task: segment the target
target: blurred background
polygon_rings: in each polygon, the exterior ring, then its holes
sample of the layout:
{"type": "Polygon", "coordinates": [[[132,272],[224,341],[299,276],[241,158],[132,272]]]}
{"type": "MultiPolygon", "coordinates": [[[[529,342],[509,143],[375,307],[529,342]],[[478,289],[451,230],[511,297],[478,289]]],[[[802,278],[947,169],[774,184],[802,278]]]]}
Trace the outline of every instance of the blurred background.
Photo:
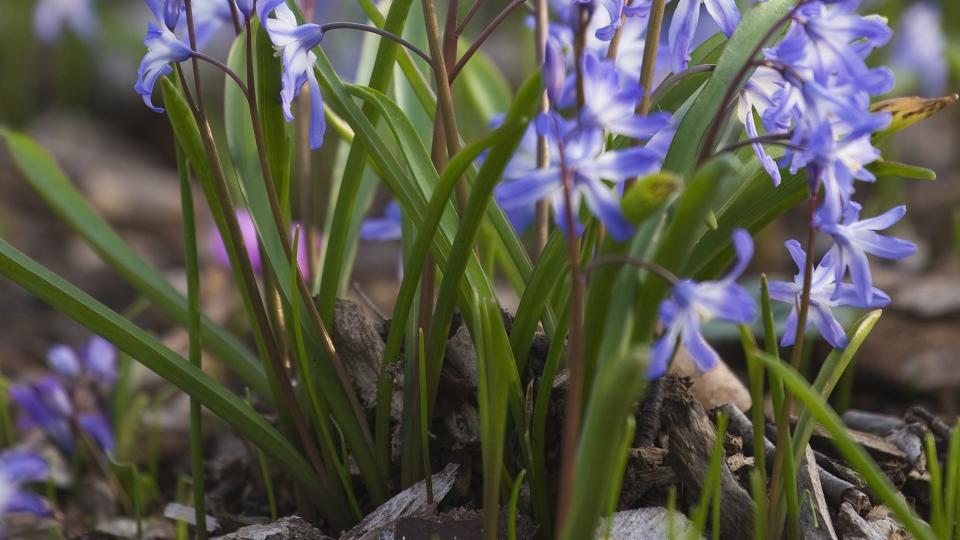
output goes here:
{"type": "MultiPolygon", "coordinates": [[[[69,177],[123,237],[179,287],[184,288],[178,184],[170,129],[165,116],[148,110],[133,89],[148,13],[142,0],[5,0],[0,16],[0,124],[28,133],[54,154],[69,177]],[[76,14],[89,4],[91,17],[76,14]]],[[[910,210],[895,232],[921,246],[916,257],[897,265],[876,266],[877,284],[895,299],[858,357],[855,369],[838,395],[839,405],[896,413],[913,404],[925,404],[945,416],[960,412],[960,141],[960,107],[954,107],[883,142],[886,159],[921,165],[937,171],[936,182],[881,177],[875,186],[857,186],[867,193],[865,216],[905,201],[910,210]]],[[[186,340],[155,312],[140,308],[136,292],[113,274],[83,242],[58,220],[15,170],[5,149],[0,149],[0,236],[115,309],[129,314],[179,348],[186,340]]],[[[960,89],[960,1],[865,0],[861,12],[875,12],[888,19],[895,32],[894,40],[872,59],[895,69],[898,83],[892,95],[941,96],[960,89]]],[[[42,371],[47,348],[58,342],[79,344],[86,331],[10,283],[0,280],[0,372],[11,381],[42,371]]],[[[357,253],[353,294],[362,291],[379,310],[389,314],[397,286],[398,242],[362,242],[357,253]]],[[[511,88],[533,67],[531,34],[518,11],[483,48],[502,73],[481,82],[511,88]]],[[[781,243],[797,234],[803,217],[793,213],[760,232],[755,270],[782,277],[794,271],[781,243]]],[[[204,262],[204,305],[212,316],[229,322],[236,304],[227,273],[208,257],[204,262]]],[[[328,202],[325,194],[336,159],[337,139],[332,134],[323,148],[313,154],[313,186],[300,185],[317,210],[310,223],[321,223],[328,202]]],[[[356,54],[364,45],[363,36],[346,31],[328,34],[322,45],[345,80],[363,79],[356,54]]],[[[364,21],[361,9],[350,0],[320,0],[317,7],[318,21],[364,21]]],[[[203,76],[215,127],[221,114],[222,76],[204,67],[203,76]]],[[[491,117],[461,101],[466,137],[482,133],[491,117]]],[[[217,58],[226,58],[233,32],[227,24],[214,35],[204,50],[217,58]]],[[[474,36],[504,2],[488,0],[470,27],[474,36]]],[[[381,193],[374,197],[370,215],[380,215],[388,199],[381,193]]],[[[733,345],[727,357],[735,371],[742,368],[733,345]]],[[[202,216],[203,238],[210,229],[209,218],[202,216]]],[[[811,358],[822,358],[826,351],[820,348],[811,358]]],[[[409,19],[418,26],[418,12],[409,19]]]]}

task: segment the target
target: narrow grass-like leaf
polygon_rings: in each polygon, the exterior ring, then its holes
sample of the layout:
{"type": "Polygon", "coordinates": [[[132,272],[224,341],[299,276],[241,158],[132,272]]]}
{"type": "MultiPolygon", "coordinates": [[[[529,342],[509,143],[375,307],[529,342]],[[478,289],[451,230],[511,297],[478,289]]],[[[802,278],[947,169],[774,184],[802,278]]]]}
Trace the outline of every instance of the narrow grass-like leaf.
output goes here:
{"type": "Polygon", "coordinates": [[[777,373],[791,393],[797,397],[831,436],[833,444],[844,458],[846,462],[864,478],[872,493],[886,505],[897,519],[913,537],[922,540],[933,540],[937,537],[930,528],[916,514],[865,450],[852,439],[842,421],[821,396],[793,369],[778,359],[759,352],[758,356],[765,364],[767,369],[777,373]]]}
{"type": "MultiPolygon", "coordinates": [[[[832,351],[824,362],[812,386],[825,401],[829,399],[830,395],[853,360],[855,356],[879,320],[882,314],[882,310],[874,310],[855,323],[847,332],[850,337],[848,345],[845,349],[832,351]]],[[[813,416],[811,410],[803,409],[800,413],[794,432],[793,448],[795,461],[799,462],[812,434],[814,427],[813,416]]]]}
{"type": "MultiPolygon", "coordinates": [[[[170,284],[158,271],[138,255],[96,212],[65,176],[48,152],[27,136],[0,128],[0,134],[6,141],[14,161],[30,184],[64,222],[80,235],[101,258],[155,305],[179,324],[186,326],[189,322],[188,300],[170,284]]],[[[262,396],[270,396],[265,376],[257,360],[239,340],[204,315],[201,319],[201,329],[204,345],[214,354],[220,358],[250,386],[262,396]]]]}

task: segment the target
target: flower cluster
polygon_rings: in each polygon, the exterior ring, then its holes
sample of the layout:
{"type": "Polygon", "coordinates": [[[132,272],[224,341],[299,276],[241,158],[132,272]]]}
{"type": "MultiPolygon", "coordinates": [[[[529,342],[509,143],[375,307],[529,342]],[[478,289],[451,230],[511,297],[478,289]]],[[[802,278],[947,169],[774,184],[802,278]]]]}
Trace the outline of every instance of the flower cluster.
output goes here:
{"type": "MultiPolygon", "coordinates": [[[[879,307],[889,302],[888,296],[873,287],[867,254],[889,259],[902,259],[913,254],[916,246],[904,240],[882,236],[877,231],[889,228],[902,218],[906,208],[897,207],[877,217],[860,220],[860,205],[852,200],[856,180],[871,182],[876,179],[865,167],[881,155],[871,142],[871,134],[887,126],[890,116],[869,111],[870,98],[892,89],[893,73],[886,67],[869,68],[864,61],[872,50],[889,42],[892,32],[881,17],[858,15],[859,0],[822,1],[811,0],[799,3],[792,13],[787,33],[779,43],[765,51],[765,66],[757,70],[741,93],[737,112],[750,137],[757,137],[756,113],[767,133],[787,138],[791,144],[778,164],[794,174],[805,168],[812,195],[822,191],[822,203],[809,225],[832,238],[835,244],[814,271],[811,281],[811,321],[833,347],[846,346],[846,335],[829,310],[836,306],[879,307]],[[851,284],[842,281],[849,274],[851,284]]],[[[794,282],[771,283],[771,293],[775,299],[795,305],[781,343],[792,344],[797,332],[797,306],[803,285],[806,255],[793,240],[786,245],[801,270],[794,282]]],[[[778,165],[759,143],[754,145],[757,155],[777,185],[780,179],[778,165]]]]}
{"type": "Polygon", "coordinates": [[[520,225],[527,224],[537,202],[547,199],[553,208],[556,223],[563,230],[580,232],[579,210],[582,202],[605,227],[613,239],[623,242],[634,232],[619,207],[623,181],[659,171],[674,131],[671,115],[664,113],[642,115],[635,112],[643,95],[639,80],[639,64],[635,62],[641,57],[649,3],[640,2],[634,7],[611,0],[602,4],[606,9],[593,11],[587,31],[592,38],[582,58],[575,59],[572,44],[577,27],[577,11],[581,7],[575,3],[557,10],[560,20],[551,26],[545,69],[546,88],[554,110],[543,114],[531,126],[495,193],[498,203],[520,225]],[[617,150],[608,149],[607,135],[628,137],[646,145],[617,150]],[[546,138],[549,160],[545,167],[537,168],[537,137],[546,138]],[[617,59],[607,59],[607,47],[619,27],[623,38],[617,59]],[[573,107],[577,102],[578,82],[570,66],[582,61],[582,107],[573,107]],[[575,223],[568,223],[564,183],[569,176],[571,186],[569,202],[575,223]],[[574,118],[568,118],[556,112],[575,108],[574,118]],[[621,13],[627,15],[627,23],[621,28],[621,13]]]}
{"type": "MultiPolygon", "coordinates": [[[[822,205],[811,218],[810,226],[832,238],[834,244],[810,275],[808,324],[813,324],[833,347],[844,348],[848,338],[831,310],[836,307],[875,308],[889,304],[890,298],[873,285],[867,254],[890,259],[902,259],[914,253],[915,246],[907,241],[878,234],[902,219],[906,209],[900,206],[874,218],[860,220],[861,205],[851,200],[855,180],[870,181],[876,179],[865,167],[881,155],[871,142],[871,134],[885,127],[890,117],[869,111],[870,97],[890,91],[894,80],[888,68],[869,68],[864,61],[871,51],[889,41],[892,32],[881,18],[856,14],[861,0],[804,0],[788,16],[789,28],[780,42],[764,51],[765,59],[740,92],[736,113],[762,165],[776,186],[781,182],[781,166],[794,175],[804,168],[813,198],[822,190],[822,205]],[[768,135],[789,141],[788,149],[778,162],[766,151],[757,126],[762,126],[768,135]]],[[[743,268],[747,255],[745,233],[734,234],[738,263],[734,271],[721,281],[698,283],[682,280],[660,308],[664,332],[654,346],[650,376],[663,375],[678,337],[701,369],[709,369],[718,358],[696,329],[703,320],[714,316],[730,322],[745,323],[753,320],[754,304],[732,281],[743,268]]],[[[794,305],[780,344],[793,345],[799,331],[799,306],[804,289],[808,255],[794,239],[785,243],[799,270],[793,281],[770,283],[771,298],[794,305]]],[[[723,16],[723,5],[706,6],[725,30],[734,16],[723,16]]],[[[673,49],[675,65],[678,58],[684,52],[673,49]]]]}
{"type": "Polygon", "coordinates": [[[22,429],[40,428],[63,452],[70,453],[76,448],[77,437],[81,432],[97,443],[102,450],[109,453],[115,450],[115,442],[112,427],[104,413],[104,404],[117,379],[117,353],[114,346],[99,336],[93,336],[79,352],[66,345],[56,345],[48,351],[47,360],[54,373],[32,382],[16,385],[10,388],[10,396],[20,409],[17,424],[22,429]]]}

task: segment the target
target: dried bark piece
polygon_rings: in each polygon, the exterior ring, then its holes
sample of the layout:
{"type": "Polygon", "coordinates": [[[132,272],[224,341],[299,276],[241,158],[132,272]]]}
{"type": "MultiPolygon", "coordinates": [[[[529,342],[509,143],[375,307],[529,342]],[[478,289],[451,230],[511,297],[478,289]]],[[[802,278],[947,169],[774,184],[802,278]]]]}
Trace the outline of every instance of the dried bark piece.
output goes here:
{"type": "MultiPolygon", "coordinates": [[[[426,481],[420,481],[390,499],[368,515],[352,529],[343,535],[339,540],[378,540],[384,538],[393,538],[393,532],[397,522],[401,518],[415,515],[434,510],[427,502],[426,481]]],[[[440,472],[432,476],[432,484],[435,504],[441,501],[449,493],[455,482],[459,465],[451,462],[440,472]]]]}
{"type": "Polygon", "coordinates": [[[930,412],[925,408],[921,406],[914,406],[909,409],[906,415],[907,421],[914,422],[920,421],[924,423],[936,437],[944,441],[949,441],[951,434],[951,428],[942,420],[930,412]]]}
{"type": "Polygon", "coordinates": [[[843,504],[841,507],[837,517],[837,529],[845,540],[888,540],[868,522],[849,504],[843,504]]]}
{"type": "MultiPolygon", "coordinates": [[[[668,375],[664,380],[663,424],[669,437],[668,462],[684,487],[683,493],[689,506],[697,503],[704,486],[705,476],[716,437],[716,431],[699,402],[689,391],[689,380],[668,375]]],[[[752,534],[754,506],[752,498],[740,485],[723,459],[721,465],[720,538],[733,539],[749,538],[752,534]]]]}
{"type": "Polygon", "coordinates": [[[801,537],[805,540],[837,540],[837,536],[832,523],[826,499],[820,479],[820,470],[812,450],[807,446],[804,458],[800,464],[797,480],[797,487],[801,500],[799,520],[799,526],[801,537]]]}
{"type": "Polygon", "coordinates": [[[886,440],[891,442],[904,453],[909,464],[915,469],[922,472],[925,471],[926,460],[925,456],[923,438],[925,434],[925,427],[919,423],[910,423],[888,435],[886,440]]]}
{"type": "Polygon", "coordinates": [[[842,420],[846,426],[852,429],[884,437],[886,437],[894,431],[903,427],[905,423],[903,419],[893,416],[851,409],[843,413],[842,420]]]}
{"type": "Polygon", "coordinates": [[[289,516],[272,523],[253,525],[241,528],[234,532],[220,537],[216,540],[332,540],[329,536],[325,535],[301,518],[297,516],[289,516]]]}
{"type": "Polygon", "coordinates": [[[332,339],[335,348],[363,407],[368,410],[373,409],[376,405],[379,370],[385,347],[382,337],[383,325],[368,317],[359,303],[348,300],[338,299],[335,305],[332,339]]]}
{"type": "Polygon", "coordinates": [[[689,378],[692,382],[690,390],[700,403],[704,409],[709,410],[728,403],[732,403],[742,410],[749,410],[751,406],[751,397],[749,391],[737,375],[722,360],[711,370],[704,372],[697,367],[686,348],[680,347],[670,368],[670,374],[675,376],[689,378]]]}
{"type": "MultiPolygon", "coordinates": [[[[674,512],[671,516],[665,507],[647,507],[638,509],[616,512],[611,517],[610,529],[608,538],[612,540],[666,540],[670,537],[668,533],[672,530],[674,538],[688,538],[693,531],[693,525],[681,512],[674,512]]],[[[605,518],[597,529],[596,539],[606,538],[607,521],[605,518]]]]}

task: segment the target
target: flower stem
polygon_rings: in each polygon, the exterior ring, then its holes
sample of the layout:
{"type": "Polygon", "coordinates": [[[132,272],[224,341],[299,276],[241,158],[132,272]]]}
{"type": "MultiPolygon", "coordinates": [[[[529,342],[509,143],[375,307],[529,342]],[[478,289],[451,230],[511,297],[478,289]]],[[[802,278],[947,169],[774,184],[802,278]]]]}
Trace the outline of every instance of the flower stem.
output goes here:
{"type": "MultiPolygon", "coordinates": [[[[583,312],[585,293],[585,281],[582,274],[580,260],[580,244],[575,225],[576,210],[573,206],[574,175],[567,165],[565,157],[563,140],[558,137],[557,144],[563,187],[565,230],[570,260],[571,286],[567,368],[569,373],[564,412],[560,477],[555,530],[561,537],[568,518],[573,491],[574,471],[581,426],[584,378],[583,337],[583,312]]],[[[585,35],[590,13],[585,6],[579,6],[579,22],[574,41],[575,62],[577,67],[577,100],[581,109],[585,100],[584,92],[582,62],[585,49],[585,35]]]]}
{"type": "MultiPolygon", "coordinates": [[[[549,34],[549,9],[548,0],[536,0],[535,34],[536,44],[536,58],[537,64],[542,70],[545,66],[547,41],[549,34]]],[[[535,210],[535,256],[539,257],[546,245],[549,234],[549,217],[550,203],[546,198],[537,202],[535,210]]],[[[546,137],[538,133],[537,140],[537,168],[543,169],[549,165],[549,149],[546,137]]],[[[538,111],[540,115],[548,114],[550,106],[549,98],[545,89],[541,97],[538,111]]]]}
{"type": "Polygon", "coordinates": [[[431,56],[415,45],[399,36],[393,33],[374,26],[350,22],[333,22],[320,25],[321,30],[325,32],[336,29],[349,29],[372,33],[391,40],[405,47],[423,59],[432,67],[432,63],[431,56]]]}
{"type": "Polygon", "coordinates": [[[653,81],[655,76],[658,51],[665,9],[665,0],[653,0],[649,17],[643,56],[643,61],[641,69],[640,82],[643,92],[637,112],[641,114],[648,114],[652,104],[653,81]]]}
{"type": "MultiPolygon", "coordinates": [[[[189,324],[189,361],[202,370],[202,346],[200,328],[200,294],[199,271],[194,204],[189,174],[189,165],[179,144],[176,149],[178,169],[180,179],[185,261],[187,280],[189,324]]],[[[205,500],[205,486],[202,425],[202,409],[200,403],[191,395],[190,400],[190,446],[193,483],[196,539],[203,540],[207,539],[205,500]]]]}
{"type": "Polygon", "coordinates": [[[517,8],[525,4],[526,0],[513,0],[502,9],[481,32],[469,48],[463,55],[450,72],[449,77],[451,84],[457,76],[483,44],[513,11],[517,8]]]}

